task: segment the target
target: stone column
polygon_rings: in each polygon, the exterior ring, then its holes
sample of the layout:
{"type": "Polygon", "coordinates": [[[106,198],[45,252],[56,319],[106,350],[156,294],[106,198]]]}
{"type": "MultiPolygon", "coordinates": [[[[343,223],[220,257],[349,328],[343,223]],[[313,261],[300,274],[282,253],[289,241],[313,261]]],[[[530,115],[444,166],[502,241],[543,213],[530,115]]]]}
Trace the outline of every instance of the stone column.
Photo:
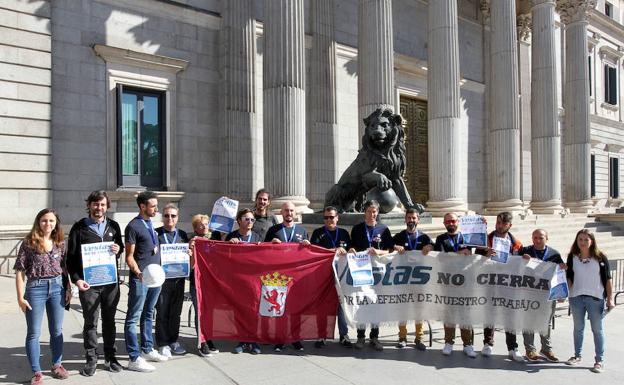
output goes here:
{"type": "Polygon", "coordinates": [[[307,140],[307,185],[308,197],[317,208],[324,203],[325,195],[339,177],[337,163],[337,147],[338,139],[336,89],[336,45],[334,35],[334,0],[315,0],[310,3],[312,24],[312,44],[310,70],[311,78],[309,96],[309,126],[307,140]]]}
{"type": "Polygon", "coordinates": [[[557,80],[556,63],[555,28],[554,14],[555,6],[555,0],[533,0],[531,5],[532,23],[531,84],[531,164],[532,186],[532,199],[530,207],[534,213],[549,214],[560,212],[563,208],[561,204],[561,141],[558,123],[557,80]]]}
{"type": "Polygon", "coordinates": [[[491,83],[489,146],[490,151],[489,172],[489,201],[486,205],[486,212],[496,214],[502,211],[522,211],[522,203],[520,196],[520,173],[519,102],[516,15],[515,1],[503,0],[491,0],[490,7],[491,45],[490,43],[491,83]]]}
{"type": "Polygon", "coordinates": [[[565,126],[564,137],[564,164],[566,168],[564,175],[564,206],[572,212],[588,213],[594,207],[591,198],[590,175],[590,126],[588,64],[587,18],[590,11],[596,4],[596,0],[557,0],[557,9],[565,26],[565,58],[566,78],[564,92],[565,126]]]}
{"type": "Polygon", "coordinates": [[[427,210],[435,215],[442,215],[446,212],[465,212],[467,208],[461,187],[460,108],[458,24],[457,17],[457,0],[438,0],[428,2],[428,121],[429,191],[430,199],[427,203],[427,210]]]}
{"type": "Polygon", "coordinates": [[[362,120],[375,110],[381,106],[395,108],[394,59],[392,11],[392,0],[359,0],[358,4],[358,89],[359,125],[360,133],[363,133],[363,124],[362,120]]]}
{"type": "Polygon", "coordinates": [[[263,89],[264,103],[263,129],[264,133],[265,185],[274,196],[273,202],[275,207],[288,200],[293,201],[297,207],[297,212],[310,211],[307,207],[309,202],[305,196],[306,181],[305,152],[306,145],[305,122],[305,56],[304,33],[304,0],[270,0],[265,2],[263,89]]]}
{"type": "Polygon", "coordinates": [[[255,32],[255,21],[252,14],[253,10],[253,0],[232,0],[224,3],[222,19],[221,41],[223,49],[222,76],[224,86],[222,98],[223,114],[223,135],[224,145],[222,151],[223,193],[246,202],[252,202],[254,197],[255,183],[258,178],[258,168],[252,166],[255,162],[256,120],[255,97],[256,93],[255,72],[256,45],[255,32]]]}

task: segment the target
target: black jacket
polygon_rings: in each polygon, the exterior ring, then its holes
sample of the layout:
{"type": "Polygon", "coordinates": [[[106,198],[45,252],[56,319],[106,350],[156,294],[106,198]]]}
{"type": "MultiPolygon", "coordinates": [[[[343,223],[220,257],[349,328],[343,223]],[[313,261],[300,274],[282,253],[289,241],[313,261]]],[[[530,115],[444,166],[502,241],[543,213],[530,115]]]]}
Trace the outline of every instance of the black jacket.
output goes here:
{"type": "Polygon", "coordinates": [[[119,224],[115,221],[107,218],[107,224],[104,233],[104,239],[102,240],[99,235],[89,228],[86,222],[87,218],[83,218],[74,224],[71,229],[67,241],[67,248],[66,257],[67,268],[70,278],[73,283],[84,279],[83,272],[83,268],[81,250],[81,245],[86,244],[111,241],[119,245],[120,249],[117,255],[117,261],[124,249],[122,238],[122,233],[119,224]]]}

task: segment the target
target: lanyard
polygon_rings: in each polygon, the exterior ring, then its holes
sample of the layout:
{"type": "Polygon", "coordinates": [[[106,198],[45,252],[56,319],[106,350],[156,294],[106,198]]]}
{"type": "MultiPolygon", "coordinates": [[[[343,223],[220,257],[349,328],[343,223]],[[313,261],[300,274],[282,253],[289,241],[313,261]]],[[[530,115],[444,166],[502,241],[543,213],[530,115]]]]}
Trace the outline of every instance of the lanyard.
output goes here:
{"type": "Polygon", "coordinates": [[[171,242],[170,243],[167,237],[167,233],[163,228],[163,236],[167,244],[175,244],[177,239],[178,231],[177,229],[174,230],[174,234],[171,242]]]}
{"type": "Polygon", "coordinates": [[[371,230],[369,234],[368,227],[365,223],[365,231],[367,236],[369,247],[372,247],[372,242],[376,227],[376,224],[374,225],[372,230],[371,230]]]}
{"type": "Polygon", "coordinates": [[[460,242],[462,237],[461,233],[458,233],[457,238],[457,243],[455,243],[455,242],[451,236],[447,232],[447,237],[455,252],[457,252],[459,248],[460,242]]]}
{"type": "Polygon", "coordinates": [[[242,242],[246,243],[250,243],[252,236],[252,231],[250,231],[248,237],[247,235],[247,240],[243,240],[242,235],[239,230],[238,235],[239,233],[239,238],[242,242]]]}
{"type": "Polygon", "coordinates": [[[542,258],[543,261],[547,261],[546,260],[548,256],[548,248],[549,247],[545,246],[544,251],[542,258]]]}
{"type": "Polygon", "coordinates": [[[328,229],[324,226],[324,229],[325,233],[332,243],[333,247],[334,248],[338,247],[336,246],[338,241],[339,233],[338,228],[335,229],[336,234],[333,240],[328,229]]]}
{"type": "Polygon", "coordinates": [[[282,225],[282,231],[284,236],[285,242],[292,242],[293,237],[295,233],[296,225],[294,224],[292,228],[292,233],[291,231],[290,237],[287,236],[285,228],[287,227],[284,225],[282,225]]]}
{"type": "Polygon", "coordinates": [[[419,233],[418,235],[418,230],[416,230],[415,237],[414,239],[415,243],[416,244],[412,245],[412,240],[409,234],[409,233],[406,232],[406,237],[408,242],[409,250],[416,250],[419,242],[418,241],[419,233]]]}
{"type": "Polygon", "coordinates": [[[151,220],[146,221],[142,218],[139,216],[136,217],[141,220],[144,225],[146,229],[150,230],[150,236],[154,246],[155,248],[158,244],[157,241],[151,220]]]}

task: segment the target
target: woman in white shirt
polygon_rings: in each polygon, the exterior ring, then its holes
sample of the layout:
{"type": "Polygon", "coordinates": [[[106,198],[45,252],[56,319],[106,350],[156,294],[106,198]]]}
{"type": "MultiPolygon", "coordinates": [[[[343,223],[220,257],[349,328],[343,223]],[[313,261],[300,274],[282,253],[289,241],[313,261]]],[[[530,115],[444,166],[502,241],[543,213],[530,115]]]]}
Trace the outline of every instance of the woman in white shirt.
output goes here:
{"type": "Polygon", "coordinates": [[[586,313],[589,318],[594,339],[595,351],[595,363],[591,371],[598,373],[604,371],[604,347],[605,343],[603,319],[605,312],[611,310],[614,306],[611,276],[607,257],[599,250],[593,233],[586,229],[582,229],[577,234],[567,259],[567,278],[570,291],[569,302],[574,324],[574,342],[575,354],[567,361],[567,365],[578,365],[581,361],[581,354],[586,313]]]}

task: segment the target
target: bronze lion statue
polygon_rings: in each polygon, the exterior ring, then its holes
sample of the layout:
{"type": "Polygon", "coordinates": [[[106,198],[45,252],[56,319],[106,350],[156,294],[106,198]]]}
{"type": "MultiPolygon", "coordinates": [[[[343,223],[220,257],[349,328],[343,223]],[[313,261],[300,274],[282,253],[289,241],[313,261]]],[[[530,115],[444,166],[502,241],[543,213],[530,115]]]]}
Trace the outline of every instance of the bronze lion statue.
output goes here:
{"type": "Polygon", "coordinates": [[[365,131],[362,140],[362,146],[356,158],[344,172],[338,182],[326,193],[325,206],[335,206],[339,212],[360,212],[366,195],[372,188],[377,191],[384,192],[392,189],[405,208],[415,208],[421,212],[425,210],[421,204],[414,204],[407,189],[403,179],[406,163],[405,133],[402,126],[403,120],[399,114],[394,114],[393,110],[388,108],[379,108],[363,120],[365,127],[365,131]]]}

